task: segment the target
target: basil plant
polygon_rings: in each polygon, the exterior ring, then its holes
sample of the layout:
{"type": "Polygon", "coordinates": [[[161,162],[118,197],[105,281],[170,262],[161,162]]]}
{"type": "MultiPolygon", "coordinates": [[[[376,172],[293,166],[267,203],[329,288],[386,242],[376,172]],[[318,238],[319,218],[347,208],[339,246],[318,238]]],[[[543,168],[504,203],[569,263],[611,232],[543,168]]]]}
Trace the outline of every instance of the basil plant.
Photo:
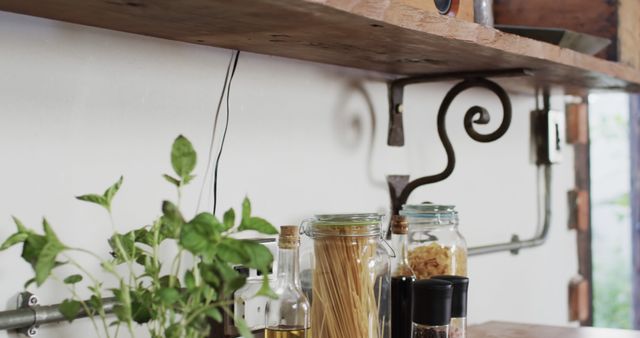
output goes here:
{"type": "MultiPolygon", "coordinates": [[[[96,253],[88,249],[68,246],[56,234],[48,221],[43,219],[41,232],[27,227],[15,216],[16,232],[9,236],[0,247],[0,251],[22,244],[22,257],[33,269],[35,276],[25,284],[25,288],[34,283],[39,287],[50,279],[60,283],[69,291],[69,298],[62,302],[59,310],[66,319],[73,321],[80,314],[88,315],[99,337],[116,337],[120,331],[127,330],[133,338],[135,325],[145,325],[152,338],[205,337],[209,335],[211,321],[221,322],[224,313],[233,316],[231,295],[245,284],[247,278],[234,269],[235,264],[259,270],[263,276],[263,285],[256,295],[275,297],[269,285],[268,276],[274,258],[268,248],[252,240],[233,238],[236,233],[251,230],[267,235],[277,235],[277,229],[263,218],[252,216],[250,199],[244,198],[239,218],[232,208],[224,213],[222,221],[210,212],[199,213],[191,218],[186,218],[179,208],[182,188],[193,180],[197,157],[191,142],[180,135],[172,144],[171,163],[176,175],[164,175],[165,179],[178,189],[178,202],[164,201],[161,207],[162,215],[148,225],[126,232],[118,232],[113,221],[111,204],[123,182],[122,177],[102,194],[81,195],[76,198],[103,207],[113,227],[113,235],[107,240],[112,252],[96,253]],[[77,255],[91,255],[112,280],[99,280],[73,258],[77,255]],[[175,248],[175,256],[168,260],[162,259],[159,250],[161,243],[166,248],[167,242],[175,248]],[[114,316],[105,312],[104,297],[115,297],[114,316]],[[57,275],[56,268],[64,265],[71,266],[76,273],[66,276],[57,275]],[[89,297],[82,291],[87,284],[89,297]]],[[[243,337],[253,337],[242,318],[235,318],[235,324],[243,337]]]]}

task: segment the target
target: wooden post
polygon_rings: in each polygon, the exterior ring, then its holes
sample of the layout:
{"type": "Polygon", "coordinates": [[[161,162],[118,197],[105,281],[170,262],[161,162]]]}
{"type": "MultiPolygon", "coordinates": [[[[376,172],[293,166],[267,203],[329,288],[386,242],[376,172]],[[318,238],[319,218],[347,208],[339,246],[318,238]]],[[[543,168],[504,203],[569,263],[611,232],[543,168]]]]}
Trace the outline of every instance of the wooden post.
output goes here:
{"type": "Polygon", "coordinates": [[[591,202],[589,197],[590,187],[590,150],[588,120],[587,113],[588,107],[586,94],[580,93],[583,103],[568,103],[566,108],[567,116],[567,141],[574,146],[574,156],[575,188],[569,194],[570,214],[569,227],[576,230],[578,251],[579,276],[569,284],[570,305],[570,312],[569,316],[571,320],[579,320],[582,326],[593,326],[593,300],[591,229],[591,202]]]}

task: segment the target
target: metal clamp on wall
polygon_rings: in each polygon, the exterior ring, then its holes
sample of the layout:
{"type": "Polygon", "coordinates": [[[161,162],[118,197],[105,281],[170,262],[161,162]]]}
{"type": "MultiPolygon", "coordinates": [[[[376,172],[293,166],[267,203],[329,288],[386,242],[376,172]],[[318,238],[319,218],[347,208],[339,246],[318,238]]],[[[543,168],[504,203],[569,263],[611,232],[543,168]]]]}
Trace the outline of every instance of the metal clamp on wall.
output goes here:
{"type": "MultiPolygon", "coordinates": [[[[21,292],[18,297],[17,309],[8,311],[0,312],[0,330],[15,330],[30,337],[37,335],[40,324],[56,323],[67,320],[59,310],[60,304],[44,306],[40,306],[37,296],[28,292],[21,292]]],[[[116,298],[104,298],[103,303],[105,313],[111,313],[116,302],[116,298]]],[[[89,316],[82,310],[78,315],[78,318],[89,316]]]]}
{"type": "MultiPolygon", "coordinates": [[[[505,134],[511,122],[512,110],[511,102],[505,90],[498,84],[486,78],[491,77],[522,76],[532,75],[526,68],[485,72],[451,73],[405,78],[393,81],[389,85],[389,123],[388,146],[404,146],[403,114],[405,113],[403,104],[404,86],[412,84],[461,79],[445,96],[440,106],[437,117],[437,126],[438,134],[447,155],[447,166],[439,173],[411,180],[408,175],[392,175],[387,177],[391,201],[392,214],[396,216],[416,188],[444,180],[450,176],[455,168],[456,160],[455,153],[446,129],[446,115],[454,99],[460,94],[470,88],[484,88],[495,94],[500,100],[503,110],[503,118],[498,128],[491,133],[481,134],[474,129],[475,124],[487,124],[490,120],[490,113],[484,108],[476,105],[469,108],[464,117],[464,126],[468,135],[476,141],[484,143],[495,141],[505,134]]],[[[550,226],[551,214],[551,164],[559,160],[562,127],[558,113],[552,112],[549,107],[549,92],[546,88],[543,92],[543,109],[534,111],[534,131],[538,153],[538,166],[544,168],[544,209],[543,222],[536,234],[531,239],[521,240],[518,235],[513,235],[510,242],[468,248],[470,256],[505,251],[517,254],[520,249],[538,246],[544,243],[550,226]]]]}

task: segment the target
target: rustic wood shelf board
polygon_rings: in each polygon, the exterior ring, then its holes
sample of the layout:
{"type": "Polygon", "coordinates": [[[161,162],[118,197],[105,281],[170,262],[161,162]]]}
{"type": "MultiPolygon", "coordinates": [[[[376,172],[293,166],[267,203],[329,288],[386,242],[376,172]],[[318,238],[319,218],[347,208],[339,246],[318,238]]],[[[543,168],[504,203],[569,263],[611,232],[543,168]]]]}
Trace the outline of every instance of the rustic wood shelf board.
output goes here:
{"type": "Polygon", "coordinates": [[[594,328],[581,328],[561,327],[511,323],[501,322],[490,322],[485,324],[470,326],[468,334],[470,338],[640,338],[640,331],[635,331],[594,328]]]}
{"type": "Polygon", "coordinates": [[[56,0],[0,0],[0,10],[48,18],[80,24],[186,42],[241,50],[395,74],[412,75],[436,73],[521,68],[531,69],[535,74],[533,81],[543,84],[555,84],[570,88],[614,89],[633,92],[640,91],[640,71],[629,67],[496,30],[413,7],[410,0],[370,1],[358,0],[56,0]]]}

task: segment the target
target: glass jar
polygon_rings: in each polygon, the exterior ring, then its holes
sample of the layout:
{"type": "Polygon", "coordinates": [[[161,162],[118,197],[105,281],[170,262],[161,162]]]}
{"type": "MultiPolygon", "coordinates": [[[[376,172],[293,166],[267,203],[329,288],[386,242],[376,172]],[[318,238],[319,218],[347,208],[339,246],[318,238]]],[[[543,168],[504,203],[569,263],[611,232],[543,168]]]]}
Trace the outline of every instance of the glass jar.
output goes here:
{"type": "Polygon", "coordinates": [[[346,214],[344,215],[318,215],[303,222],[302,231],[313,240],[313,260],[311,264],[311,322],[313,338],[390,338],[390,259],[382,240],[382,226],[383,216],[378,214],[346,214]]]}
{"type": "Polygon", "coordinates": [[[450,275],[467,276],[467,248],[465,239],[458,230],[458,213],[453,206],[429,204],[420,204],[418,205],[404,205],[399,214],[406,217],[409,226],[408,239],[409,263],[414,272],[417,279],[427,279],[437,275],[450,275]]]}

